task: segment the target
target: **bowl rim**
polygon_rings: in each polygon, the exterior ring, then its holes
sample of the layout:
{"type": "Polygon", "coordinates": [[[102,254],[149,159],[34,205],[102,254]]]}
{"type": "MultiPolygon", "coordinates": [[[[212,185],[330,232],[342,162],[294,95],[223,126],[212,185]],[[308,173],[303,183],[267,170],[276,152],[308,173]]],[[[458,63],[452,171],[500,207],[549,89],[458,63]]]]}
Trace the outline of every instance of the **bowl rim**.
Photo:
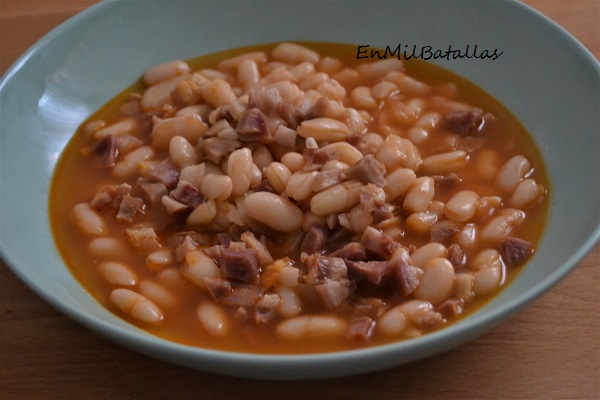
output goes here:
{"type": "MultiPolygon", "coordinates": [[[[0,256],[12,272],[34,292],[53,307],[82,325],[128,347],[137,342],[146,349],[158,347],[172,354],[187,353],[191,357],[202,356],[207,361],[199,368],[209,371],[215,370],[206,366],[216,361],[234,364],[242,363],[249,367],[261,365],[274,367],[287,366],[307,366],[316,362],[337,363],[360,358],[367,360],[399,352],[405,348],[415,346],[433,346],[442,336],[457,339],[471,326],[491,326],[507,318],[513,312],[524,307],[554,286],[578,265],[594,248],[600,240],[600,221],[596,221],[591,235],[557,268],[534,285],[526,292],[507,300],[494,309],[483,314],[475,313],[463,322],[417,338],[367,348],[332,352],[301,354],[268,354],[215,350],[176,343],[152,335],[138,328],[128,330],[83,311],[78,307],[59,297],[19,267],[19,262],[13,253],[0,238],[0,256]]],[[[73,16],[53,29],[36,42],[11,65],[0,80],[0,92],[16,73],[36,54],[66,31],[99,13],[109,12],[114,7],[118,7],[127,1],[105,0],[93,5],[73,16]]],[[[549,25],[549,29],[566,46],[571,47],[584,63],[589,64],[600,76],[600,64],[590,51],[560,25],[531,7],[516,0],[507,0],[505,4],[527,14],[538,23],[549,25]]],[[[162,357],[153,354],[157,359],[162,357]]],[[[389,366],[399,364],[395,362],[389,366]]]]}

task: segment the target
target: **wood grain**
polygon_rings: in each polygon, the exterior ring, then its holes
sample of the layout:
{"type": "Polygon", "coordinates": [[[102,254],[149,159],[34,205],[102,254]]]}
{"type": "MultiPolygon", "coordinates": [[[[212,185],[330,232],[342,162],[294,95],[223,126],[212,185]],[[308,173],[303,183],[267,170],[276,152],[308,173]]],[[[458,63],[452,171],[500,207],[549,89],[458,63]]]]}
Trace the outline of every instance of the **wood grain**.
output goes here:
{"type": "MultiPolygon", "coordinates": [[[[311,398],[360,399],[369,398],[386,399],[409,398],[448,399],[600,399],[600,245],[568,277],[522,312],[489,333],[461,347],[436,357],[393,369],[357,377],[306,382],[265,382],[231,378],[192,371],[149,358],[118,346],[76,324],[49,306],[32,292],[0,260],[0,399],[36,399],[59,398],[86,399],[162,399],[187,398],[302,399],[311,398]]],[[[97,1],[24,1],[0,0],[0,72],[4,73],[23,52],[52,29],[76,13],[93,5],[97,1]]],[[[545,1],[530,0],[526,2],[559,24],[583,43],[596,57],[600,59],[600,4],[597,0],[545,1]]]]}

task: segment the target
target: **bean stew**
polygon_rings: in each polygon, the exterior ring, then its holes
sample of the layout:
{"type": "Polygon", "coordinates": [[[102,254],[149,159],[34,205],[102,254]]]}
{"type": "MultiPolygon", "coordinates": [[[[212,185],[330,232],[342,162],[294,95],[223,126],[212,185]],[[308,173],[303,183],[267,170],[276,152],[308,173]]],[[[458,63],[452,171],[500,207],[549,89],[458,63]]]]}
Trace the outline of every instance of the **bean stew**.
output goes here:
{"type": "Polygon", "coordinates": [[[522,125],[507,109],[485,92],[451,73],[420,60],[356,60],[356,46],[328,43],[280,43],[232,50],[184,61],[176,60],[147,69],[140,80],[95,113],[80,127],[58,162],[50,193],[50,219],[57,246],[73,274],[100,303],[122,318],[151,333],[175,342],[213,349],[259,353],[307,353],[347,350],[413,338],[445,327],[477,309],[509,283],[532,256],[541,237],[548,210],[549,183],[540,153],[522,125]]]}

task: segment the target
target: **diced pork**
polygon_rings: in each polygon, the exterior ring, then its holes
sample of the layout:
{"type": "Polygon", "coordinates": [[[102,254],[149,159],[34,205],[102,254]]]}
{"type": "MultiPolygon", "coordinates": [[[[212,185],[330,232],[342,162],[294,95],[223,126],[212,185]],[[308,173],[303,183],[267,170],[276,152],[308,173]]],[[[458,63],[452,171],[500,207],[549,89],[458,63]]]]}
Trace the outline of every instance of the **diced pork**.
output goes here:
{"type": "Polygon", "coordinates": [[[443,123],[446,128],[461,135],[466,135],[474,133],[479,129],[483,122],[483,111],[477,107],[470,110],[466,110],[456,111],[446,114],[443,120],[443,123]]]}
{"type": "Polygon", "coordinates": [[[308,270],[308,272],[305,279],[308,284],[317,284],[329,280],[340,281],[348,278],[347,273],[347,266],[342,258],[332,257],[327,257],[314,254],[307,256],[303,254],[302,260],[305,264],[308,270]]]}
{"type": "Polygon", "coordinates": [[[361,243],[355,242],[350,242],[341,248],[337,249],[328,256],[333,257],[339,257],[345,260],[358,261],[364,261],[367,259],[367,255],[365,247],[361,243]]]}
{"type": "Polygon", "coordinates": [[[168,194],[168,190],[165,185],[159,182],[150,182],[143,178],[138,178],[136,185],[136,191],[147,200],[151,204],[155,204],[159,202],[162,197],[168,194]]]}
{"type": "Polygon", "coordinates": [[[365,280],[370,283],[376,285],[380,284],[387,278],[391,271],[387,261],[353,261],[347,260],[346,263],[350,277],[357,280],[365,280]]]}
{"type": "Polygon", "coordinates": [[[144,213],[145,209],[145,205],[143,200],[138,197],[134,197],[126,193],[122,198],[119,206],[119,210],[116,216],[116,219],[122,221],[132,223],[136,216],[144,213]]]}
{"type": "Polygon", "coordinates": [[[341,281],[327,280],[323,283],[318,284],[314,286],[317,301],[327,310],[332,310],[337,308],[344,303],[351,293],[351,282],[346,279],[341,281]]]}
{"type": "Polygon", "coordinates": [[[305,253],[310,254],[318,253],[325,250],[326,245],[329,238],[329,233],[327,227],[320,224],[313,224],[309,229],[304,236],[301,245],[301,252],[305,253]]]}
{"type": "Polygon", "coordinates": [[[95,209],[100,210],[108,206],[114,208],[118,208],[124,195],[130,194],[132,187],[128,184],[124,183],[119,185],[110,185],[102,187],[94,196],[89,204],[95,209]]]}
{"type": "Polygon", "coordinates": [[[254,318],[255,322],[261,324],[266,323],[270,321],[277,316],[278,310],[281,300],[278,294],[272,293],[266,293],[261,296],[256,302],[254,306],[254,318]]]}
{"type": "Polygon", "coordinates": [[[205,202],[206,200],[195,187],[190,184],[186,182],[182,182],[175,189],[170,192],[170,197],[179,202],[185,204],[193,209],[199,205],[205,202]]]}
{"type": "Polygon", "coordinates": [[[126,229],[126,233],[127,239],[132,248],[137,251],[143,253],[148,253],[159,249],[161,246],[156,233],[152,227],[147,227],[144,226],[131,228],[126,229]]]}
{"type": "Polygon", "coordinates": [[[220,253],[220,268],[224,278],[233,280],[238,282],[251,284],[257,281],[259,273],[258,259],[255,251],[251,249],[241,249],[235,250],[223,248],[220,253]]]}
{"type": "Polygon", "coordinates": [[[232,292],[232,288],[231,284],[228,280],[220,278],[210,277],[205,277],[203,280],[205,286],[215,301],[219,302],[227,296],[232,292]]]}
{"type": "Polygon", "coordinates": [[[100,158],[102,162],[105,167],[113,167],[116,163],[118,155],[117,139],[112,135],[107,135],[97,142],[93,148],[93,150],[100,158]]]}
{"type": "Polygon", "coordinates": [[[351,167],[345,170],[345,174],[348,179],[353,179],[358,180],[366,184],[371,182],[382,189],[387,183],[384,177],[386,172],[386,168],[381,162],[377,161],[372,154],[367,154],[351,167]]]}
{"type": "Polygon", "coordinates": [[[368,341],[372,337],[375,332],[376,322],[371,318],[367,316],[361,316],[353,318],[350,322],[349,327],[348,334],[350,338],[364,342],[368,341]]]}
{"type": "Polygon", "coordinates": [[[263,143],[267,143],[273,140],[267,125],[266,116],[261,111],[261,110],[255,107],[244,111],[240,116],[235,130],[240,134],[240,141],[257,141],[263,143]]]}
{"type": "Polygon", "coordinates": [[[365,230],[361,238],[361,243],[367,251],[383,259],[388,259],[396,248],[399,246],[399,243],[395,242],[391,237],[370,226],[365,229],[365,230]]]}
{"type": "Polygon", "coordinates": [[[392,284],[399,293],[404,297],[406,297],[413,293],[420,283],[420,278],[422,275],[422,270],[417,267],[408,265],[399,258],[390,261],[390,265],[389,265],[392,284]]]}
{"type": "Polygon", "coordinates": [[[510,267],[516,266],[522,264],[533,252],[533,248],[530,242],[514,237],[508,237],[503,239],[500,245],[501,253],[503,257],[505,264],[510,267]]]}
{"type": "Polygon", "coordinates": [[[237,149],[241,147],[241,143],[237,140],[220,138],[218,137],[211,137],[203,140],[202,144],[202,148],[204,152],[206,159],[213,162],[217,164],[226,156],[227,156],[237,149]]]}
{"type": "Polygon", "coordinates": [[[169,159],[165,159],[149,172],[148,177],[151,181],[159,182],[165,185],[169,189],[173,188],[177,185],[179,178],[179,172],[172,164],[169,159]]]}

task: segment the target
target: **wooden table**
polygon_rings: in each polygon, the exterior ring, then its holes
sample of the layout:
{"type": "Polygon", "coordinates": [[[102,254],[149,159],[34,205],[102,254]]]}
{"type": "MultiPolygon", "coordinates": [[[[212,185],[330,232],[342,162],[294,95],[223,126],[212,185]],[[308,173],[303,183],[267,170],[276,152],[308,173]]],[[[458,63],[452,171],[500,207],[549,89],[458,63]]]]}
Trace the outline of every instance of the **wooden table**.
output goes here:
{"type": "MultiPolygon", "coordinates": [[[[442,355],[409,365],[358,377],[306,382],[265,382],[237,379],[192,371],[146,357],[118,346],[78,325],[46,304],[32,292],[0,261],[0,399],[178,399],[182,398],[305,399],[309,398],[346,399],[372,398],[385,399],[407,398],[446,399],[600,399],[600,245],[567,278],[525,310],[487,335],[442,355]]],[[[0,40],[1,74],[5,72],[22,53],[50,30],[76,13],[94,4],[93,0],[34,1],[28,0],[0,0],[0,40]]],[[[527,0],[529,4],[557,22],[573,34],[598,58],[600,54],[600,4],[597,0],[547,1],[527,0]]]]}

